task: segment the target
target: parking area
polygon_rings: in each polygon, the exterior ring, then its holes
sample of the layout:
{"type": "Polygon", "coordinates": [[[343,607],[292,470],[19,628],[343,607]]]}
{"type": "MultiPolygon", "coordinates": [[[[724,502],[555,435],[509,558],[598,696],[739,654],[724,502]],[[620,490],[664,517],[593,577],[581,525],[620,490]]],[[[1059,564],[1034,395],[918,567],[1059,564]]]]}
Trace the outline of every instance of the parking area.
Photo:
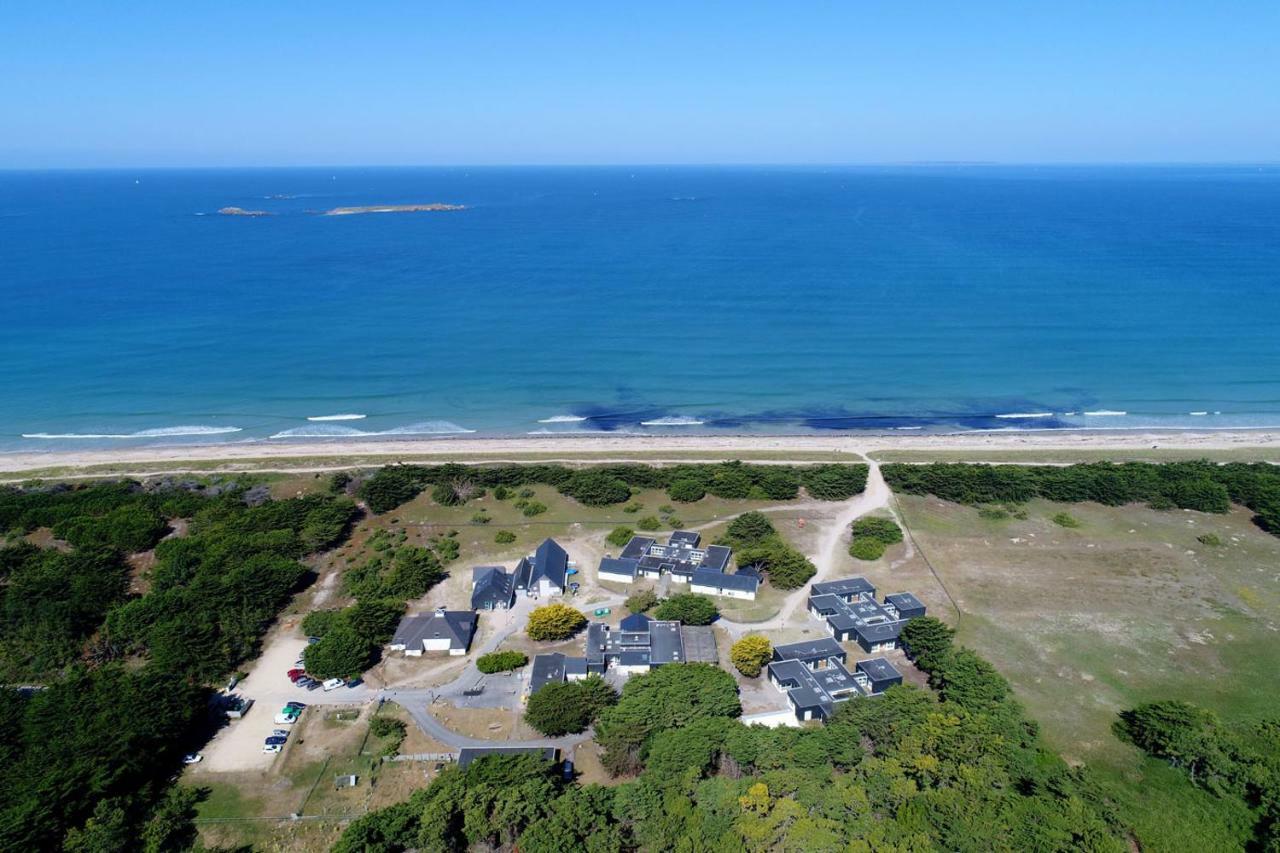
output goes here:
{"type": "Polygon", "coordinates": [[[269,768],[278,755],[262,752],[264,741],[276,729],[290,729],[273,721],[276,714],[289,700],[313,706],[361,705],[372,699],[372,691],[363,683],[353,688],[341,687],[328,692],[319,689],[309,691],[290,682],[287,674],[295,665],[307,643],[294,624],[282,624],[268,637],[263,653],[253,665],[247,677],[238,684],[234,692],[255,702],[243,719],[230,721],[204,748],[204,770],[212,772],[234,772],[269,768]]]}

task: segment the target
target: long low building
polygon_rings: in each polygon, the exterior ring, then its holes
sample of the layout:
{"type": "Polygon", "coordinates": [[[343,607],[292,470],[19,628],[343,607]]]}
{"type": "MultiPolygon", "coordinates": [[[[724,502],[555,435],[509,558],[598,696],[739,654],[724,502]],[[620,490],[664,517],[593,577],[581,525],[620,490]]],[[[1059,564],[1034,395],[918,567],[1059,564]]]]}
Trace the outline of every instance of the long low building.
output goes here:
{"type": "Polygon", "coordinates": [[[912,593],[897,593],[886,596],[883,602],[876,601],[876,588],[863,577],[853,577],[835,581],[813,584],[808,601],[808,609],[811,614],[825,621],[834,640],[855,642],[866,652],[873,653],[897,648],[901,630],[911,618],[925,615],[926,607],[912,593]]]}
{"type": "Polygon", "coordinates": [[[634,536],[617,557],[605,556],[598,565],[599,580],[630,584],[639,578],[659,579],[666,573],[674,583],[690,584],[691,591],[712,595],[754,600],[760,583],[760,575],[749,569],[741,569],[734,574],[727,571],[732,552],[728,547],[716,545],[701,546],[701,535],[692,531],[675,531],[666,544],[660,544],[653,537],[634,536]]]}

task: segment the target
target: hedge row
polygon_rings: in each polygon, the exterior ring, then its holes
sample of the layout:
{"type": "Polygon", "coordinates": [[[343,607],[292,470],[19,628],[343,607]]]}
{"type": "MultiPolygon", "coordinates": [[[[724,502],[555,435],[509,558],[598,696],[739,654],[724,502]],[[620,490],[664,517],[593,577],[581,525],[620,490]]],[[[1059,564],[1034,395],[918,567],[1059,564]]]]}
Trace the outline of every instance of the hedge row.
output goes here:
{"type": "Polygon", "coordinates": [[[673,500],[689,502],[701,499],[706,494],[728,499],[794,500],[802,486],[813,498],[821,500],[844,500],[864,491],[868,467],[863,464],[827,464],[806,466],[760,465],[729,462],[712,464],[684,464],[660,467],[638,464],[619,464],[577,468],[551,464],[465,466],[456,463],[437,466],[402,465],[388,466],[377,471],[361,486],[360,495],[375,513],[385,513],[409,501],[429,487],[466,485],[478,489],[547,485],[587,506],[600,506],[624,503],[636,489],[666,489],[673,500]]]}

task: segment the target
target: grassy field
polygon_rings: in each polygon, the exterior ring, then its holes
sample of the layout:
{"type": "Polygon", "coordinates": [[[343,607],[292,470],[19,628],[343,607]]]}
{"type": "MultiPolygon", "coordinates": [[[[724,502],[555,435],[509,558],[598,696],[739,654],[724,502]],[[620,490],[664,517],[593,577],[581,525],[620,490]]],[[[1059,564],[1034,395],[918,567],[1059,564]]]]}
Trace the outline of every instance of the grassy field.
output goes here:
{"type": "MultiPolygon", "coordinates": [[[[254,849],[322,851],[332,846],[347,819],[406,799],[413,790],[428,783],[434,772],[433,762],[382,762],[379,756],[386,744],[369,734],[371,707],[358,712],[323,710],[307,714],[291,734],[290,744],[267,772],[229,774],[201,773],[198,764],[183,782],[206,790],[207,795],[198,808],[197,823],[204,845],[228,847],[250,846],[254,849]],[[349,774],[357,775],[356,787],[335,787],[335,778],[349,774]]],[[[402,753],[445,751],[443,747],[425,736],[410,722],[402,753]]],[[[378,714],[410,720],[397,706],[388,703],[378,714]]]]}
{"type": "Polygon", "coordinates": [[[1134,506],[1120,508],[1035,501],[1025,506],[1026,518],[984,519],[976,509],[909,495],[897,500],[921,550],[893,571],[867,571],[874,580],[921,592],[933,611],[957,626],[959,640],[983,653],[1009,679],[1050,743],[1070,761],[1090,764],[1116,793],[1151,850],[1196,850],[1195,838],[1236,838],[1249,822],[1243,808],[1214,799],[1116,739],[1109,729],[1118,711],[1144,701],[1175,697],[1213,709],[1229,722],[1277,715],[1275,675],[1280,668],[1280,540],[1255,529],[1245,509],[1218,516],[1184,511],[1162,512],[1134,506]],[[1065,528],[1051,519],[1064,511],[1080,524],[1065,528]],[[960,615],[949,609],[944,587],[958,603],[960,615]],[[1197,537],[1215,535],[1222,544],[1204,545],[1197,537]]]}

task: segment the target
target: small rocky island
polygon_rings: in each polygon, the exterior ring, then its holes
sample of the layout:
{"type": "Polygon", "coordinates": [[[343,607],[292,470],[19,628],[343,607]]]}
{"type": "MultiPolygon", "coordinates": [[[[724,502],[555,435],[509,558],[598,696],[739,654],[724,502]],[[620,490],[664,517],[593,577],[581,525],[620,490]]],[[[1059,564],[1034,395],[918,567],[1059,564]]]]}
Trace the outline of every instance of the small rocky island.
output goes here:
{"type": "Polygon", "coordinates": [[[220,215],[229,216],[262,217],[275,215],[269,211],[257,210],[251,210],[233,206],[221,208],[216,212],[220,215]]]}
{"type": "Polygon", "coordinates": [[[384,205],[339,207],[324,211],[321,215],[334,216],[379,213],[397,213],[420,212],[453,211],[466,209],[464,205],[459,205],[440,203],[422,204],[384,205]]]}

